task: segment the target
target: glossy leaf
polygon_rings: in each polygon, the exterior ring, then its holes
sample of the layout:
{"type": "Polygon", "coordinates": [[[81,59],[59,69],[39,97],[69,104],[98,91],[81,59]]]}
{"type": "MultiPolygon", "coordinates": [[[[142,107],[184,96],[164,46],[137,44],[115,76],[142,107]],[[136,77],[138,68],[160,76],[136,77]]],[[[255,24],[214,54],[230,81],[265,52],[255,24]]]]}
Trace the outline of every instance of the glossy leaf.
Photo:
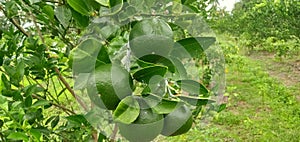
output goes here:
{"type": "Polygon", "coordinates": [[[12,132],[14,133],[10,133],[7,138],[10,139],[14,140],[18,140],[29,141],[29,137],[23,132],[12,132]]]}
{"type": "Polygon", "coordinates": [[[187,79],[187,73],[186,69],[181,61],[175,57],[171,57],[172,62],[176,68],[174,69],[176,69],[174,75],[173,73],[172,79],[176,80],[180,80],[187,79]]]}
{"type": "Polygon", "coordinates": [[[134,55],[138,58],[140,58],[147,55],[153,55],[168,56],[170,53],[172,49],[173,44],[173,40],[170,38],[165,36],[159,35],[142,35],[144,36],[137,37],[132,40],[130,40],[130,48],[133,54],[134,55]]]}
{"type": "Polygon", "coordinates": [[[84,28],[88,26],[90,21],[90,18],[87,16],[83,15],[72,9],[72,11],[71,9],[72,15],[74,19],[77,26],[77,27],[82,28],[84,28]]]}
{"type": "Polygon", "coordinates": [[[67,0],[67,3],[76,11],[83,15],[88,16],[89,16],[89,9],[85,1],[86,0],[67,0]]]}
{"type": "Polygon", "coordinates": [[[145,62],[153,63],[156,64],[160,64],[165,66],[168,67],[168,70],[173,73],[175,72],[175,67],[171,60],[165,57],[159,55],[151,54],[149,55],[147,55],[140,58],[139,59],[145,62]]]}
{"type": "Polygon", "coordinates": [[[52,6],[48,5],[44,6],[42,10],[49,18],[49,19],[54,20],[54,17],[55,13],[52,6]]]}
{"type": "Polygon", "coordinates": [[[25,102],[23,103],[25,103],[25,107],[30,107],[32,104],[32,98],[33,97],[29,96],[25,98],[25,102]]]}
{"type": "Polygon", "coordinates": [[[55,15],[60,23],[62,24],[64,28],[67,28],[69,26],[71,18],[72,18],[72,14],[70,9],[65,6],[60,6],[56,8],[55,11],[55,15]]]}
{"type": "Polygon", "coordinates": [[[150,54],[155,54],[163,56],[165,56],[169,55],[170,51],[172,50],[173,44],[173,34],[172,30],[168,24],[164,21],[160,19],[154,18],[150,19],[147,19],[139,22],[135,24],[130,33],[129,39],[131,40],[129,42],[131,50],[135,56],[139,58],[150,54]]]}
{"type": "Polygon", "coordinates": [[[199,58],[207,48],[213,44],[216,40],[216,38],[214,37],[195,37],[190,38],[187,38],[176,42],[174,46],[174,50],[172,52],[172,56],[174,57],[187,58],[194,57],[199,58]]]}
{"type": "Polygon", "coordinates": [[[156,113],[161,114],[168,114],[175,110],[175,109],[178,105],[180,103],[176,101],[172,101],[164,99],[160,102],[160,103],[152,108],[156,113]]]}
{"type": "Polygon", "coordinates": [[[154,79],[156,79],[152,77],[159,76],[164,77],[164,75],[165,75],[167,71],[167,67],[161,66],[151,66],[149,67],[143,68],[137,71],[133,74],[133,78],[140,82],[147,83],[149,83],[152,78],[154,79]]]}
{"type": "Polygon", "coordinates": [[[193,122],[192,117],[192,112],[191,112],[189,107],[183,104],[178,106],[177,107],[173,112],[172,112],[165,116],[164,123],[164,129],[163,129],[161,134],[167,136],[173,136],[182,134],[187,132],[191,127],[193,122]]]}
{"type": "Polygon", "coordinates": [[[59,116],[55,116],[51,123],[51,127],[53,128],[56,127],[59,122],[60,118],[59,116]]]}
{"type": "Polygon", "coordinates": [[[40,140],[42,136],[42,134],[40,130],[38,129],[30,129],[30,134],[36,139],[34,140],[40,141],[40,140]]]}
{"type": "Polygon", "coordinates": [[[2,74],[1,76],[1,80],[3,84],[6,89],[10,89],[11,87],[11,85],[5,74],[2,74]]]}
{"type": "Polygon", "coordinates": [[[34,107],[41,106],[45,106],[50,104],[50,101],[44,100],[39,100],[32,105],[34,107]]]}
{"type": "Polygon", "coordinates": [[[95,68],[96,67],[105,64],[110,63],[110,59],[109,58],[106,50],[98,40],[94,39],[88,39],[84,41],[83,41],[79,46],[72,51],[71,56],[72,57],[71,59],[73,71],[75,74],[80,73],[91,73],[95,68]]]}
{"type": "Polygon", "coordinates": [[[90,74],[91,73],[80,73],[76,78],[75,80],[74,87],[75,90],[80,90],[86,88],[89,82],[90,74]]]}
{"type": "Polygon", "coordinates": [[[109,0],[109,5],[111,9],[111,13],[114,14],[118,12],[122,9],[123,5],[123,0],[109,0]]]}
{"type": "Polygon", "coordinates": [[[208,91],[207,88],[198,82],[197,82],[193,80],[180,80],[178,81],[177,82],[177,83],[183,91],[187,92],[194,96],[205,95],[209,92],[208,91]]]}
{"type": "Polygon", "coordinates": [[[219,107],[217,112],[219,113],[224,110],[226,109],[226,104],[221,104],[219,107]]]}
{"type": "Polygon", "coordinates": [[[79,127],[83,126],[82,125],[82,124],[86,126],[89,126],[89,123],[83,115],[70,115],[72,116],[67,116],[66,118],[68,121],[69,122],[74,124],[78,126],[79,127]]]}
{"type": "Polygon", "coordinates": [[[129,124],[135,121],[138,117],[140,112],[140,108],[138,102],[134,97],[130,96],[124,98],[119,104],[113,114],[113,117],[114,121],[119,122],[126,124],[129,124]]]}
{"type": "Polygon", "coordinates": [[[109,1],[111,0],[95,0],[95,1],[104,6],[108,6],[107,7],[109,6],[109,1]]]}
{"type": "Polygon", "coordinates": [[[42,0],[29,0],[31,4],[34,4],[40,2],[42,0]]]}
{"type": "Polygon", "coordinates": [[[179,98],[183,101],[195,106],[200,106],[205,105],[209,103],[215,102],[215,101],[208,98],[197,97],[191,96],[179,95],[181,96],[176,96],[179,98]]]}
{"type": "Polygon", "coordinates": [[[130,34],[130,40],[132,40],[135,38],[142,36],[149,35],[153,35],[164,36],[172,39],[173,37],[173,33],[171,27],[163,20],[156,18],[152,18],[150,19],[146,19],[135,24],[130,34]]]}

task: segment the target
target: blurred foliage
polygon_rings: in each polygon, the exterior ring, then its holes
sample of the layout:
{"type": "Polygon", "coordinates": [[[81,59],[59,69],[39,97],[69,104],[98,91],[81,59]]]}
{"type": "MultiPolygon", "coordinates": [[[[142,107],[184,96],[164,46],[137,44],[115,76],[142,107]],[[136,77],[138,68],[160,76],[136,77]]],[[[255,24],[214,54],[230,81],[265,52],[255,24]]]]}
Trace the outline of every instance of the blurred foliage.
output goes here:
{"type": "Polygon", "coordinates": [[[224,12],[224,10],[219,10],[218,15],[213,22],[214,28],[220,32],[227,32],[235,36],[240,38],[239,40],[243,42],[245,47],[246,46],[252,49],[255,47],[259,50],[268,50],[276,53],[276,55],[280,57],[282,56],[289,55],[292,51],[295,55],[299,50],[300,26],[299,27],[300,19],[300,2],[297,0],[242,0],[236,3],[232,13],[224,12]],[[297,52],[293,51],[298,50],[297,52]]]}

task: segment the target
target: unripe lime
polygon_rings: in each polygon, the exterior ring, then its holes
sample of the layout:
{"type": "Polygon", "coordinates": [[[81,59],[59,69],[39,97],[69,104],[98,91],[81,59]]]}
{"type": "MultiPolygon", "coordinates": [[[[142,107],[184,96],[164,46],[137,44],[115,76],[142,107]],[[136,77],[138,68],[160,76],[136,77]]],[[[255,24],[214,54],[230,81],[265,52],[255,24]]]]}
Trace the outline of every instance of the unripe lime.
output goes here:
{"type": "Polygon", "coordinates": [[[118,65],[113,64],[107,64],[97,67],[95,70],[93,76],[95,80],[96,86],[101,99],[106,108],[110,110],[114,110],[117,106],[120,101],[127,96],[131,95],[132,94],[132,90],[133,82],[131,77],[129,73],[125,69],[118,65]]]}
{"type": "Polygon", "coordinates": [[[155,54],[163,56],[165,56],[169,54],[172,48],[174,43],[173,40],[173,34],[172,30],[168,24],[165,21],[155,18],[151,19],[146,19],[134,25],[134,26],[130,33],[129,41],[131,50],[135,56],[139,58],[150,54],[155,54]]]}
{"type": "Polygon", "coordinates": [[[131,142],[148,142],[154,139],[159,135],[163,128],[163,115],[154,113],[152,109],[151,109],[144,101],[142,105],[140,100],[139,103],[141,108],[140,113],[137,119],[131,124],[127,124],[119,123],[118,125],[120,132],[121,135],[131,142]]]}

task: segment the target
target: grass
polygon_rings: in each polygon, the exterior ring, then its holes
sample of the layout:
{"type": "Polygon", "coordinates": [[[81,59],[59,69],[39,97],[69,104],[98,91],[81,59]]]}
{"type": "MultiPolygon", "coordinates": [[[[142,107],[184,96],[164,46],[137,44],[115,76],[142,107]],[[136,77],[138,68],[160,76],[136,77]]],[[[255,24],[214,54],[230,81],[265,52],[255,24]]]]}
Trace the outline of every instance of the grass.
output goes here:
{"type": "Polygon", "coordinates": [[[230,57],[231,62],[227,64],[227,73],[226,75],[227,87],[226,91],[229,96],[229,101],[227,105],[227,109],[216,116],[210,123],[205,125],[199,124],[193,129],[186,134],[181,136],[165,138],[165,141],[169,141],[173,142],[178,141],[193,141],[197,142],[208,141],[239,141],[243,142],[246,141],[296,142],[300,142],[300,104],[299,83],[292,87],[288,87],[278,80],[269,75],[267,68],[263,62],[259,62],[243,55],[232,55],[230,57]]]}

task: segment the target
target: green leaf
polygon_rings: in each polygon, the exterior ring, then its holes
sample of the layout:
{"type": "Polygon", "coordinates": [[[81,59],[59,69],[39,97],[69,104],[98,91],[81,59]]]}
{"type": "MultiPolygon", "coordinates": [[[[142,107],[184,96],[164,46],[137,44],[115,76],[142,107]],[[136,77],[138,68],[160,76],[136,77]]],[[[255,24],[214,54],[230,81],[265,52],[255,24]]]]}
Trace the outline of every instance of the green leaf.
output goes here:
{"type": "Polygon", "coordinates": [[[168,114],[175,110],[176,106],[177,107],[179,103],[180,102],[174,101],[163,99],[159,104],[152,108],[156,113],[161,114],[168,114]]]}
{"type": "Polygon", "coordinates": [[[25,103],[25,107],[30,107],[32,104],[32,98],[33,97],[29,96],[25,98],[25,102],[23,103],[25,103]]]}
{"type": "Polygon", "coordinates": [[[4,121],[2,120],[0,120],[0,129],[3,127],[4,123],[4,121]]]}
{"type": "Polygon", "coordinates": [[[83,15],[88,16],[89,16],[89,11],[90,11],[85,1],[86,0],[67,0],[67,3],[76,11],[83,15]]]}
{"type": "Polygon", "coordinates": [[[102,29],[98,32],[101,32],[98,34],[101,34],[103,39],[107,39],[114,35],[114,33],[115,33],[121,28],[117,25],[108,25],[100,28],[102,29]]]}
{"type": "Polygon", "coordinates": [[[48,5],[47,5],[45,6],[44,6],[42,10],[49,18],[49,19],[54,20],[54,14],[55,14],[53,9],[52,6],[48,5]]]}
{"type": "Polygon", "coordinates": [[[132,96],[128,96],[122,100],[121,101],[117,107],[113,114],[113,117],[114,121],[119,122],[126,124],[129,124],[135,121],[139,115],[140,111],[140,107],[137,100],[132,96]]]}
{"type": "Polygon", "coordinates": [[[30,134],[34,137],[36,141],[40,141],[40,140],[42,136],[42,134],[40,130],[38,129],[30,129],[30,134]]]}
{"type": "Polygon", "coordinates": [[[74,89],[76,90],[80,90],[86,88],[89,81],[90,73],[81,73],[75,78],[74,89]]]}
{"type": "Polygon", "coordinates": [[[164,77],[167,71],[167,67],[163,66],[151,66],[149,67],[143,68],[137,71],[133,74],[133,78],[140,82],[147,83],[149,83],[151,79],[156,79],[153,77],[158,76],[164,77]]]}
{"type": "Polygon", "coordinates": [[[122,9],[123,5],[123,0],[109,0],[109,5],[111,9],[111,13],[114,14],[118,12],[122,9]]]}
{"type": "Polygon", "coordinates": [[[98,142],[104,142],[107,138],[105,135],[100,132],[98,136],[98,142]]]}
{"type": "Polygon", "coordinates": [[[42,0],[29,0],[31,4],[37,3],[41,1],[42,0]]]}
{"type": "Polygon", "coordinates": [[[110,0],[95,0],[95,1],[104,6],[107,6],[108,7],[110,3],[109,4],[110,0]]]}
{"type": "Polygon", "coordinates": [[[171,57],[172,62],[176,68],[176,70],[172,77],[172,79],[177,80],[187,79],[187,73],[186,69],[183,64],[180,60],[174,57],[171,57]]]}
{"type": "Polygon", "coordinates": [[[6,89],[10,89],[11,87],[11,85],[7,78],[5,74],[2,74],[1,76],[1,80],[5,88],[6,89]]]}
{"type": "Polygon", "coordinates": [[[153,19],[147,19],[142,21],[135,24],[130,33],[129,39],[131,40],[129,42],[131,50],[134,55],[139,58],[150,54],[157,54],[163,56],[167,56],[169,55],[174,43],[173,42],[173,32],[170,26],[163,20],[155,18],[151,18],[153,19]]]}
{"type": "Polygon", "coordinates": [[[176,42],[174,46],[174,49],[171,54],[173,57],[186,58],[194,57],[196,58],[200,58],[205,50],[211,46],[216,40],[216,38],[214,37],[195,37],[190,38],[187,38],[176,42]]]}
{"type": "Polygon", "coordinates": [[[208,98],[199,97],[189,96],[181,95],[176,97],[180,98],[182,101],[183,101],[195,106],[200,106],[205,105],[212,102],[215,102],[215,100],[212,100],[208,98]]]}
{"type": "Polygon", "coordinates": [[[72,15],[75,21],[77,26],[80,28],[84,28],[88,26],[90,21],[89,17],[81,14],[76,11],[72,9],[71,8],[72,15]]]}
{"type": "Polygon", "coordinates": [[[30,96],[34,93],[38,92],[37,85],[28,85],[30,86],[26,86],[24,89],[25,92],[24,95],[26,97],[30,96]]]}
{"type": "Polygon", "coordinates": [[[10,139],[14,140],[18,140],[29,141],[29,137],[23,132],[12,132],[14,133],[10,133],[7,138],[10,139]]]}
{"type": "Polygon", "coordinates": [[[9,1],[5,2],[5,10],[8,18],[12,18],[15,17],[18,13],[19,8],[18,7],[18,3],[17,5],[16,1],[9,1]]]}
{"type": "Polygon", "coordinates": [[[55,116],[51,123],[51,128],[52,128],[56,127],[60,119],[60,117],[59,116],[55,116]]]}
{"type": "Polygon", "coordinates": [[[71,123],[75,124],[77,126],[81,127],[83,123],[85,126],[89,126],[89,123],[83,115],[72,115],[65,118],[71,123]]]}
{"type": "Polygon", "coordinates": [[[140,58],[139,59],[145,62],[147,62],[157,64],[163,65],[168,67],[168,70],[173,73],[175,72],[175,67],[173,63],[167,58],[159,55],[151,54],[149,55],[147,55],[140,58]]]}
{"type": "MultiPolygon", "coordinates": [[[[5,97],[1,95],[0,96],[0,104],[2,104],[6,103],[7,101],[6,97],[5,97]]],[[[1,106],[2,105],[0,105],[0,106],[1,106]]]]}
{"type": "Polygon", "coordinates": [[[153,7],[156,2],[155,0],[127,0],[127,1],[129,4],[130,5],[134,7],[135,7],[136,10],[141,12],[146,13],[150,12],[152,7],[153,7]]]}
{"type": "Polygon", "coordinates": [[[177,83],[183,91],[187,92],[194,96],[204,95],[204,96],[208,94],[208,92],[207,88],[198,82],[193,80],[180,80],[178,81],[177,82],[177,83]]]}
{"type": "Polygon", "coordinates": [[[181,0],[182,4],[183,4],[187,5],[195,2],[196,1],[198,0],[181,0]]]}
{"type": "Polygon", "coordinates": [[[137,37],[132,40],[129,41],[130,45],[130,48],[134,56],[135,56],[138,58],[148,55],[154,54],[162,56],[168,56],[172,50],[173,42],[174,41],[170,38],[165,36],[157,35],[145,35],[143,36],[137,37]]]}
{"type": "Polygon", "coordinates": [[[217,112],[219,113],[224,110],[226,109],[226,104],[221,104],[219,107],[217,112]]]}
{"type": "Polygon", "coordinates": [[[50,101],[44,100],[39,100],[32,105],[34,107],[42,106],[45,106],[50,104],[50,101]]]}
{"type": "Polygon", "coordinates": [[[78,47],[73,50],[72,51],[70,59],[70,63],[71,61],[73,65],[72,66],[74,74],[83,73],[90,73],[98,66],[110,63],[110,59],[106,50],[98,40],[94,39],[90,38],[92,39],[87,39],[78,45],[78,47]]]}
{"type": "Polygon", "coordinates": [[[20,82],[23,78],[25,71],[25,65],[23,60],[22,60],[17,64],[16,68],[16,72],[14,76],[17,80],[17,82],[20,82]]]}
{"type": "Polygon", "coordinates": [[[63,5],[62,6],[58,6],[55,10],[55,15],[60,23],[61,24],[62,24],[64,28],[67,28],[69,26],[71,18],[72,18],[72,14],[70,9],[63,5]]]}

